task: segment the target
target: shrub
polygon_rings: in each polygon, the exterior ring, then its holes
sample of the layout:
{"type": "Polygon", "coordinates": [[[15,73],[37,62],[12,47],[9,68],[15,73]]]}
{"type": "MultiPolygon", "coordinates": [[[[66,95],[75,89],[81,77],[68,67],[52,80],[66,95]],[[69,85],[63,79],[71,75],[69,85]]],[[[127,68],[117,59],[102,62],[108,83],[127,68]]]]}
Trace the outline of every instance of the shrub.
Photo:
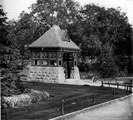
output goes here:
{"type": "Polygon", "coordinates": [[[82,62],[78,64],[79,71],[82,72],[88,72],[89,70],[89,65],[86,63],[82,62]]]}
{"type": "Polygon", "coordinates": [[[44,91],[43,92],[37,91],[32,91],[30,94],[30,96],[32,99],[31,103],[34,103],[47,100],[49,97],[49,96],[48,92],[44,91]]]}
{"type": "Polygon", "coordinates": [[[49,99],[49,94],[47,92],[43,91],[43,92],[35,90],[33,90],[30,92],[25,94],[17,95],[6,97],[2,97],[2,99],[3,105],[2,103],[3,106],[1,107],[6,108],[10,108],[8,107],[16,108],[29,105],[29,104],[34,103],[40,102],[43,101],[47,101],[45,100],[49,99]]]}
{"type": "Polygon", "coordinates": [[[7,96],[16,95],[28,92],[31,90],[29,89],[22,84],[19,77],[20,76],[14,75],[11,76],[8,76],[1,79],[1,92],[2,96],[7,96]]]}
{"type": "Polygon", "coordinates": [[[118,68],[116,64],[115,63],[115,62],[112,57],[108,56],[105,58],[104,59],[101,63],[97,63],[96,68],[97,66],[97,70],[101,77],[104,78],[114,77],[118,75],[118,68]]]}
{"type": "MultiPolygon", "coordinates": [[[[27,93],[30,92],[30,89],[24,86],[20,80],[19,76],[17,75],[11,74],[7,76],[2,78],[1,81],[1,92],[2,98],[4,97],[6,97],[14,95],[18,95],[23,93],[27,93]]],[[[10,107],[9,104],[4,102],[3,100],[3,98],[1,102],[2,106],[2,110],[3,109],[7,107],[10,107]]]]}

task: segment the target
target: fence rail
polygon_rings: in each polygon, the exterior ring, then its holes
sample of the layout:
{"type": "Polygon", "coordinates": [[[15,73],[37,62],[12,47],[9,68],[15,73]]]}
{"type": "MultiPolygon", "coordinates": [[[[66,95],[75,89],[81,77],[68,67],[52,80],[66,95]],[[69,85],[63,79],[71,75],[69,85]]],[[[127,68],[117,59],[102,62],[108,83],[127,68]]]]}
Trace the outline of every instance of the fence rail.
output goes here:
{"type": "MultiPolygon", "coordinates": [[[[81,105],[82,107],[84,103],[84,106],[90,106],[95,105],[101,103],[100,99],[101,101],[101,98],[103,102],[105,102],[112,99],[112,100],[116,98],[118,97],[116,96],[120,93],[117,91],[115,90],[117,89],[112,88],[111,91],[106,92],[105,90],[106,95],[101,97],[97,95],[97,91],[94,91],[93,94],[89,95],[84,95],[80,96],[67,99],[62,99],[61,102],[61,115],[65,114],[66,112],[67,114],[68,109],[74,108],[75,106],[75,108],[81,105]]],[[[128,92],[129,94],[129,91],[125,91],[128,92]]]]}
{"type": "Polygon", "coordinates": [[[129,80],[131,81],[121,83],[117,82],[115,83],[111,83],[109,80],[108,82],[106,81],[107,82],[102,81],[102,86],[107,85],[110,87],[112,85],[117,87],[118,88],[121,86],[123,86],[125,89],[126,90],[132,93],[133,85],[133,80],[129,80]]]}

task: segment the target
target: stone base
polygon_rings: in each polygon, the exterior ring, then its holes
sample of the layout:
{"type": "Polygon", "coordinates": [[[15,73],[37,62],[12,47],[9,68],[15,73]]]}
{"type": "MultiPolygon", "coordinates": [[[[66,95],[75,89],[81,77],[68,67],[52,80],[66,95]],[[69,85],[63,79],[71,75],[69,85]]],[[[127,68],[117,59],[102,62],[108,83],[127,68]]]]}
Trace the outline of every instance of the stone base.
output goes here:
{"type": "Polygon", "coordinates": [[[65,76],[63,67],[48,67],[34,66],[30,66],[29,70],[29,74],[28,81],[35,81],[39,82],[52,83],[58,83],[62,82],[61,83],[65,81],[65,76]]]}
{"type": "Polygon", "coordinates": [[[72,68],[71,73],[70,79],[80,80],[80,76],[78,67],[76,66],[72,68]]]}
{"type": "MultiPolygon", "coordinates": [[[[26,80],[31,81],[43,82],[48,83],[64,83],[65,81],[65,76],[63,67],[48,67],[34,66],[30,66],[29,68],[29,72],[28,79],[26,80]]],[[[71,74],[70,79],[76,80],[80,80],[80,76],[78,67],[73,67],[71,71],[71,74]]]]}

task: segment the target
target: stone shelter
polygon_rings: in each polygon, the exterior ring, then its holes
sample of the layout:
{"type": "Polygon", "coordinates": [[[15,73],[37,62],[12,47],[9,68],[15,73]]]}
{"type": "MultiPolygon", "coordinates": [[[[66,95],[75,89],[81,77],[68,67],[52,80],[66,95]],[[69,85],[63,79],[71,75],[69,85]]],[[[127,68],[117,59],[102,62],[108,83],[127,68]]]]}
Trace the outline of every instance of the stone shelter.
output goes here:
{"type": "Polygon", "coordinates": [[[29,75],[28,80],[31,81],[37,81],[49,83],[62,83],[67,79],[73,79],[78,80],[80,79],[79,70],[77,66],[78,62],[78,54],[80,50],[80,48],[69,38],[66,30],[63,30],[58,26],[55,25],[51,28],[45,33],[37,40],[30,45],[29,48],[31,52],[31,64],[29,68],[29,75]]]}

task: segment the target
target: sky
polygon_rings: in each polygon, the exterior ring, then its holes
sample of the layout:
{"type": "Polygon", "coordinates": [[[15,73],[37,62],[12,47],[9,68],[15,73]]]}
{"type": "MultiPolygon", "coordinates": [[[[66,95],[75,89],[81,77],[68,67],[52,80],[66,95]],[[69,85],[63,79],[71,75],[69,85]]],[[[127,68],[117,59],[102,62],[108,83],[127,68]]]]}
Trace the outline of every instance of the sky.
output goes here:
{"type": "MultiPolygon", "coordinates": [[[[106,8],[110,8],[111,7],[116,8],[120,6],[122,10],[122,12],[126,12],[127,14],[128,20],[129,18],[129,23],[132,24],[133,24],[133,0],[74,0],[77,1],[82,5],[89,4],[89,3],[93,3],[97,5],[102,6],[106,8]]],[[[28,10],[29,12],[28,7],[30,7],[31,4],[36,2],[36,0],[0,0],[0,4],[2,3],[3,8],[6,13],[7,11],[7,16],[10,20],[13,19],[17,20],[20,13],[24,10],[28,12],[28,10]]]]}

